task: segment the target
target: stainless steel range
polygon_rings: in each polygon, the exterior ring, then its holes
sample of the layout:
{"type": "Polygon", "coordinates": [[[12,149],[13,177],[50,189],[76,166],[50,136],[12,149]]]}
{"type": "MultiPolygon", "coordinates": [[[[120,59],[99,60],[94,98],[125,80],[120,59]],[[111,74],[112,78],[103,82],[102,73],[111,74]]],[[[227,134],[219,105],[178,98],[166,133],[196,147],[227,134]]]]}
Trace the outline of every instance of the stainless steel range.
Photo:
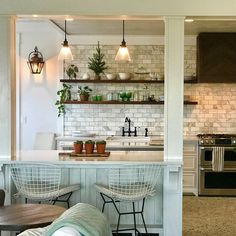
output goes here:
{"type": "Polygon", "coordinates": [[[199,142],[199,186],[198,191],[199,195],[232,196],[236,196],[236,134],[198,134],[199,142]]]}

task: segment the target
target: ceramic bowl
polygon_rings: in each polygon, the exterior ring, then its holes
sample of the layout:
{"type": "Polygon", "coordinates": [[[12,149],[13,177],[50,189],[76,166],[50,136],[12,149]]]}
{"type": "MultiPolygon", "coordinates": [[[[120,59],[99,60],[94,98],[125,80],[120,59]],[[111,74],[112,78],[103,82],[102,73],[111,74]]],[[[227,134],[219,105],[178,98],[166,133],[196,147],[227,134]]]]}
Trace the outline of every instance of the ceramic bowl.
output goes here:
{"type": "Polygon", "coordinates": [[[106,76],[108,80],[112,80],[116,79],[116,74],[114,74],[108,73],[110,74],[106,74],[106,76]]]}
{"type": "Polygon", "coordinates": [[[131,76],[130,73],[119,73],[119,78],[122,80],[126,80],[130,79],[131,76]]]}
{"type": "Polygon", "coordinates": [[[154,80],[162,80],[161,76],[157,73],[155,72],[151,73],[149,73],[151,79],[154,80]]]}

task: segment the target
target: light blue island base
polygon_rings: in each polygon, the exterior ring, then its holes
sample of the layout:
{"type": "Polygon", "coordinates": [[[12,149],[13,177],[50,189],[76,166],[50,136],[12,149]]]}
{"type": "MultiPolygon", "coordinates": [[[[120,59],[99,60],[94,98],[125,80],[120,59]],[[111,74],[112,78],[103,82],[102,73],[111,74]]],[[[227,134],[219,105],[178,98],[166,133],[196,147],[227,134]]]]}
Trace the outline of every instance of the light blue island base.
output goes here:
{"type": "MultiPolygon", "coordinates": [[[[5,188],[7,195],[6,203],[9,204],[16,189],[12,185],[11,179],[9,173],[9,164],[12,162],[47,162],[60,165],[63,170],[63,184],[81,183],[81,189],[73,193],[71,200],[71,206],[79,202],[88,203],[95,206],[100,209],[102,208],[102,201],[100,195],[96,190],[94,186],[95,183],[108,184],[108,173],[109,169],[114,168],[121,167],[126,164],[136,164],[144,165],[146,164],[161,165],[162,169],[161,174],[158,180],[157,191],[156,195],[147,199],[145,206],[144,217],[150,233],[159,233],[160,236],[178,236],[182,235],[182,160],[163,160],[163,151],[113,151],[106,161],[76,161],[72,159],[63,160],[59,160],[59,151],[22,151],[17,154],[16,161],[12,161],[4,159],[0,159],[1,169],[1,185],[5,188]]],[[[112,205],[105,207],[105,213],[114,228],[118,217],[112,205]]],[[[121,225],[125,227],[133,223],[133,218],[129,216],[121,216],[121,225]]],[[[120,204],[119,206],[121,211],[131,210],[131,206],[120,204]]],[[[140,231],[144,232],[141,219],[137,216],[137,223],[140,227],[140,231]]],[[[16,199],[16,202],[24,201],[21,199],[16,199]]],[[[138,205],[142,206],[140,201],[138,205]]]]}

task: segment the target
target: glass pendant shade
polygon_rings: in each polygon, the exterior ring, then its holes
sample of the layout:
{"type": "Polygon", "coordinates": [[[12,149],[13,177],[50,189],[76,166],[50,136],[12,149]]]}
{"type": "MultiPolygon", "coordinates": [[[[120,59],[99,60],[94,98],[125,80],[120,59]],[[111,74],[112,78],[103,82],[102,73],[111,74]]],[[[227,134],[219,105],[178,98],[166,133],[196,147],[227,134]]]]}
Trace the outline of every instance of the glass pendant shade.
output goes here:
{"type": "Polygon", "coordinates": [[[62,47],[58,56],[58,60],[73,60],[73,56],[67,40],[66,37],[66,19],[65,22],[65,39],[62,45],[62,47]]]}
{"type": "Polygon", "coordinates": [[[28,61],[27,63],[30,70],[32,74],[40,74],[44,65],[43,57],[41,53],[38,50],[37,46],[35,46],[34,51],[30,53],[28,57],[28,61]]]}
{"type": "Polygon", "coordinates": [[[115,58],[116,61],[131,61],[131,60],[128,48],[127,49],[126,43],[124,39],[124,19],[123,21],[123,40],[119,48],[115,58]]]}

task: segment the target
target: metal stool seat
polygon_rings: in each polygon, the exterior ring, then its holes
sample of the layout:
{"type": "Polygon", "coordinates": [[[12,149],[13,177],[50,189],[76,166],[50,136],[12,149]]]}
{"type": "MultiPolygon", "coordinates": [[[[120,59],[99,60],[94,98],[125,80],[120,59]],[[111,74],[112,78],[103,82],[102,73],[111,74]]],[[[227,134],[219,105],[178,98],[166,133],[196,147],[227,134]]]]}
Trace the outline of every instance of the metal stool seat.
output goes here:
{"type": "Polygon", "coordinates": [[[105,205],[108,203],[112,203],[114,206],[118,214],[118,220],[116,230],[112,231],[118,235],[118,232],[134,230],[136,236],[136,233],[140,233],[136,225],[136,216],[137,214],[141,215],[146,234],[148,234],[146,225],[143,214],[145,202],[146,197],[155,195],[155,189],[161,169],[161,167],[157,165],[125,165],[121,167],[109,170],[109,185],[107,186],[99,184],[94,185],[99,192],[103,200],[102,212],[104,212],[105,205]],[[133,215],[134,223],[134,228],[123,229],[119,229],[120,223],[120,217],[123,215],[129,215],[129,214],[133,215]],[[129,212],[120,212],[116,202],[127,202],[132,203],[133,211],[129,212]],[[135,209],[135,202],[139,202],[137,201],[142,201],[142,205],[140,210],[135,209]]]}
{"type": "Polygon", "coordinates": [[[57,202],[66,202],[69,209],[69,200],[73,192],[80,189],[80,184],[76,184],[65,186],[61,186],[61,168],[56,165],[41,163],[15,163],[17,164],[12,164],[10,169],[12,178],[18,191],[14,196],[21,196],[25,198],[25,202],[27,203],[27,199],[29,199],[40,202],[43,201],[51,201],[54,205],[56,201],[57,202]]]}

